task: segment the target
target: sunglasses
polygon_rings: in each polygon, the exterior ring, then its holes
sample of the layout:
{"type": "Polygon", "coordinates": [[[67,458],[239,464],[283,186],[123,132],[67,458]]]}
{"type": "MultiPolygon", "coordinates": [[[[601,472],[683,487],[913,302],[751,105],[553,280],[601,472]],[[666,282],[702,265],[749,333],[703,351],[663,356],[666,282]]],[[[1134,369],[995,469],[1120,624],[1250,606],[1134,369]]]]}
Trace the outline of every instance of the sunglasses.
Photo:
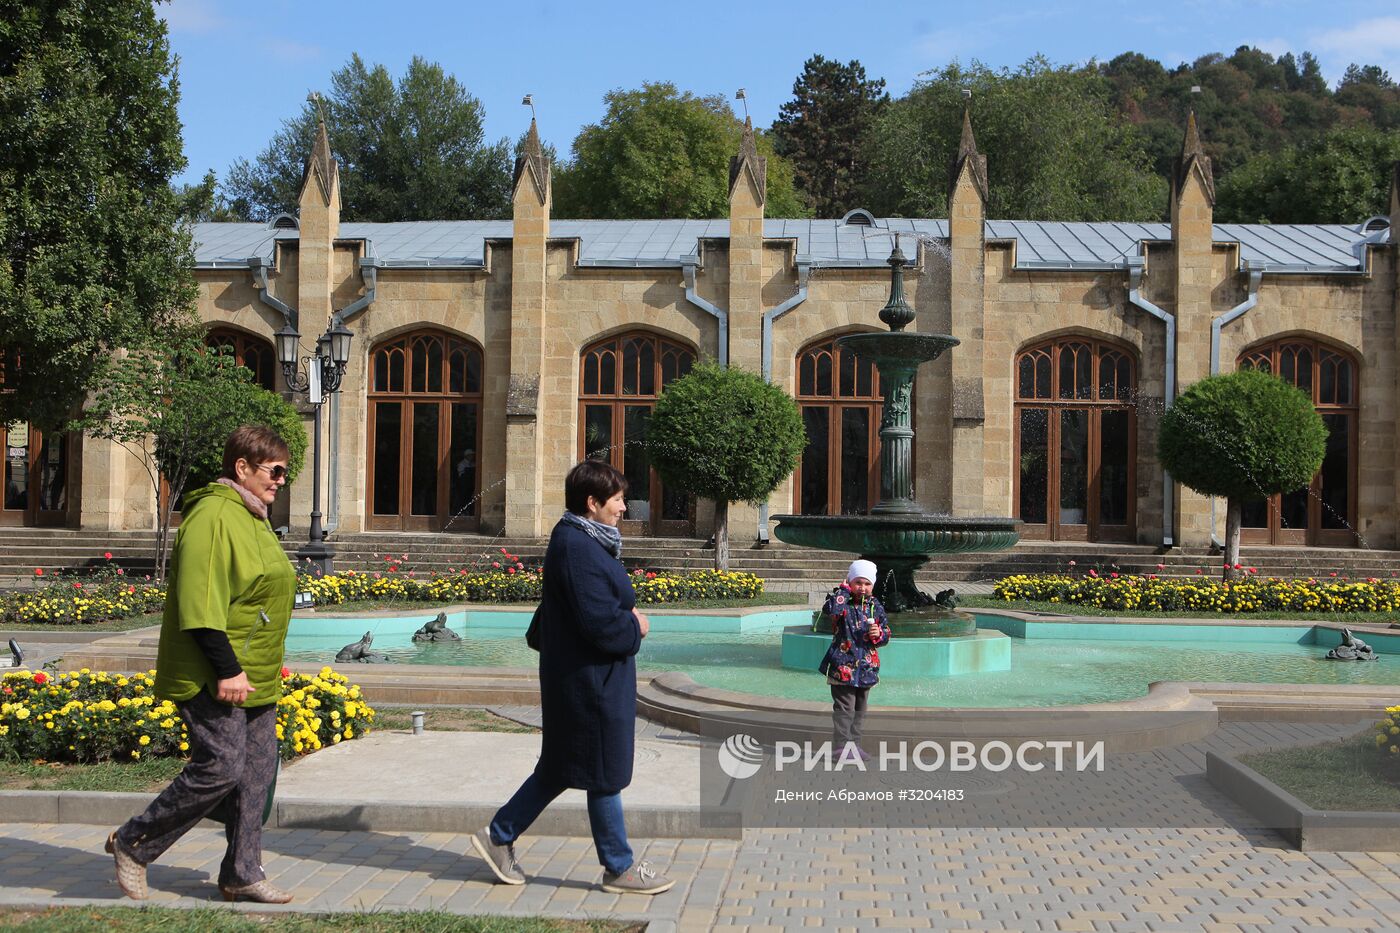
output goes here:
{"type": "Polygon", "coordinates": [[[256,468],[262,470],[266,470],[273,481],[277,481],[285,479],[288,474],[287,467],[282,465],[269,466],[265,464],[257,464],[256,468]]]}

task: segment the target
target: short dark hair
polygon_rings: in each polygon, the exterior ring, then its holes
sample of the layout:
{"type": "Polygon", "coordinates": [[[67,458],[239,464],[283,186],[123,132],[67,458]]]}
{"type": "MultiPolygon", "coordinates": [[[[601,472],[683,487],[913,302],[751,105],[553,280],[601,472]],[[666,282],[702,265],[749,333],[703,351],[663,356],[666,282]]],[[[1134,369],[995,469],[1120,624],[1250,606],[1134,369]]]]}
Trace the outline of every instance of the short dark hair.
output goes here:
{"type": "Polygon", "coordinates": [[[588,501],[590,496],[601,504],[620,492],[626,493],[628,484],[624,475],[613,466],[601,460],[586,459],[571,469],[565,480],[565,500],[568,511],[584,516],[589,512],[588,501]]]}
{"type": "Polygon", "coordinates": [[[236,479],[236,462],[241,458],[255,466],[274,460],[289,460],[290,452],[286,443],[274,429],[261,425],[243,425],[234,430],[226,441],[222,462],[222,476],[229,479],[236,479]]]}

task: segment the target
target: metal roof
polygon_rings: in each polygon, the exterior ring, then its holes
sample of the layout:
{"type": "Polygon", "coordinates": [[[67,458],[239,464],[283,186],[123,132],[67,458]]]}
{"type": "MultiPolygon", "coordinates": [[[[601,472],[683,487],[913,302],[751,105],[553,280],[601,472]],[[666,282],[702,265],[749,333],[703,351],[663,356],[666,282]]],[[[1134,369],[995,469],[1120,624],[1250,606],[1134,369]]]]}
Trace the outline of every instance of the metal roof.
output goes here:
{"type": "MultiPolygon", "coordinates": [[[[1121,268],[1127,259],[1141,255],[1144,241],[1169,241],[1171,228],[1166,223],[988,221],[984,232],[988,240],[1015,240],[1017,268],[1079,270],[1121,268]]],[[[580,265],[596,267],[677,267],[695,260],[701,239],[728,239],[728,220],[711,220],[553,220],[550,238],[578,240],[580,265]]],[[[1362,272],[1366,244],[1387,242],[1386,229],[1364,235],[1354,226],[1336,225],[1219,224],[1214,227],[1215,243],[1239,243],[1241,260],[1269,272],[1362,272]]],[[[486,239],[511,239],[511,220],[341,224],[340,238],[366,240],[366,256],[388,267],[483,267],[486,239]]],[[[764,238],[794,240],[797,261],[818,266],[859,267],[883,266],[896,231],[939,246],[948,239],[947,220],[876,218],[873,226],[832,220],[772,219],[763,221],[764,238]]],[[[272,261],[275,241],[299,236],[295,229],[272,229],[261,223],[200,223],[193,226],[197,268],[242,267],[253,256],[272,261]]]]}

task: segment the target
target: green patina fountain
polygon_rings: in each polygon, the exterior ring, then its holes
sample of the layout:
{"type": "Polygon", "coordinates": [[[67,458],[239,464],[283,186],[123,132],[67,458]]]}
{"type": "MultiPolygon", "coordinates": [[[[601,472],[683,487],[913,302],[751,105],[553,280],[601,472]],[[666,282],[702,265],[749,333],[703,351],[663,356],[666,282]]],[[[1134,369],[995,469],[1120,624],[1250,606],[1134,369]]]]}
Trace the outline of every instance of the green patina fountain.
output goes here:
{"type": "Polygon", "coordinates": [[[977,638],[975,616],[942,604],[916,586],[913,573],[937,553],[1004,551],[1017,543],[1019,519],[989,517],[957,517],[925,511],[913,498],[911,401],[916,369],[961,342],[948,335],[904,331],[915,319],[915,311],[904,299],[903,270],[906,260],[897,239],[888,261],[891,268],[890,298],[878,315],[891,331],[851,335],[837,339],[836,345],[875,365],[884,399],[880,436],[880,499],[869,515],[778,515],[774,533],[779,540],[795,545],[856,553],[876,564],[879,574],[874,593],[886,608],[896,638],[977,638]]]}

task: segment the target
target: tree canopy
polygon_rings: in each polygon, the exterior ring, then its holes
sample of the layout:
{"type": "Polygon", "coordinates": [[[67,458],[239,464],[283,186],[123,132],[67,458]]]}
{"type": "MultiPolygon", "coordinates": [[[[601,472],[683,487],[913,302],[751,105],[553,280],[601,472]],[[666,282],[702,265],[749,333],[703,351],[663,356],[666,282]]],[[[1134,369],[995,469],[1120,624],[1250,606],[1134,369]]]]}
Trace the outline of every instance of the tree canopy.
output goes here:
{"type": "Polygon", "coordinates": [[[1280,378],[1260,371],[1250,369],[1209,377],[1190,386],[1162,416],[1157,449],[1164,467],[1177,481],[1202,494],[1227,498],[1227,568],[1238,562],[1241,504],[1307,487],[1324,460],[1327,431],[1309,396],[1280,378]]]}
{"type": "MultiPolygon", "coordinates": [[[[343,220],[377,222],[458,219],[490,219],[510,216],[511,144],[505,139],[489,144],[484,141],[482,104],[439,65],[415,56],[397,83],[383,65],[368,66],[356,53],[344,67],[332,73],[330,92],[321,98],[331,149],[339,163],[343,220]]],[[[233,162],[220,194],[230,211],[246,219],[265,220],[281,212],[296,213],[304,161],[312,149],[320,115],[315,102],[309,100],[296,118],[287,120],[262,152],[250,162],[244,158],[233,162]]]]}
{"type": "Polygon", "coordinates": [[[189,237],[176,226],[180,208],[170,180],[185,167],[176,105],[179,91],[164,22],[155,15],[150,0],[108,0],[102,3],[56,0],[41,4],[8,4],[0,23],[0,121],[5,143],[0,148],[0,358],[3,362],[0,424],[22,419],[53,429],[70,419],[114,349],[144,345],[150,335],[189,315],[195,297],[189,237]]]}
{"type": "Polygon", "coordinates": [[[1219,186],[1215,217],[1220,222],[1323,223],[1356,223],[1370,216],[1388,213],[1392,165],[1400,159],[1400,131],[1385,132],[1366,126],[1344,126],[1275,153],[1260,153],[1226,176],[1219,186]]]}
{"type": "Polygon", "coordinates": [[[647,430],[647,450],[652,463],[667,486],[716,501],[716,569],[728,569],[727,515],[729,502],[744,501],[759,504],[795,469],[807,438],[797,404],[782,388],[765,382],[760,376],[737,368],[724,369],[713,363],[701,363],[683,377],[670,383],[657,401],[647,430]]]}
{"type": "Polygon", "coordinates": [[[816,217],[840,217],[853,208],[862,206],[859,199],[866,172],[864,147],[875,120],[889,102],[884,79],[868,79],[861,63],[854,60],[844,65],[817,54],[805,62],[803,72],[793,85],[793,99],[783,104],[772,128],[775,151],[791,161],[796,185],[806,205],[816,217]]]}
{"type": "MultiPolygon", "coordinates": [[[[648,83],[638,90],[614,90],[605,96],[607,110],[601,122],[585,126],[574,140],[570,162],[556,168],[553,183],[555,216],[569,218],[622,219],[669,218],[718,218],[728,216],[728,170],[730,158],[738,153],[744,126],[722,96],[698,97],[669,83],[648,83]]],[[[792,167],[775,153],[768,134],[757,133],[756,144],[759,155],[767,157],[766,214],[775,217],[800,217],[806,212],[794,188],[792,167]]]]}
{"type": "Polygon", "coordinates": [[[877,214],[895,216],[946,216],[948,171],[957,153],[965,105],[964,89],[971,89],[971,107],[978,150],[988,155],[991,216],[1025,219],[1092,220],[1156,220],[1166,204],[1167,182],[1153,170],[1141,138],[1110,104],[1110,83],[1090,70],[1054,66],[1038,56],[1016,71],[994,70],[975,63],[966,70],[954,62],[932,77],[918,82],[908,95],[892,103],[874,122],[870,140],[870,167],[864,204],[877,214]]]}
{"type": "Polygon", "coordinates": [[[289,447],[288,480],[294,479],[303,465],[308,438],[295,409],[279,395],[254,384],[251,373],[225,349],[205,347],[202,326],[192,325],[172,329],[141,350],[127,354],[106,371],[96,390],[93,406],[77,425],[96,437],[110,439],[131,451],[146,469],[158,502],[164,480],[166,497],[157,517],[157,570],[163,576],[173,508],[185,491],[214,481],[221,473],[224,443],[233,430],[243,424],[263,424],[276,430],[289,447]]]}

